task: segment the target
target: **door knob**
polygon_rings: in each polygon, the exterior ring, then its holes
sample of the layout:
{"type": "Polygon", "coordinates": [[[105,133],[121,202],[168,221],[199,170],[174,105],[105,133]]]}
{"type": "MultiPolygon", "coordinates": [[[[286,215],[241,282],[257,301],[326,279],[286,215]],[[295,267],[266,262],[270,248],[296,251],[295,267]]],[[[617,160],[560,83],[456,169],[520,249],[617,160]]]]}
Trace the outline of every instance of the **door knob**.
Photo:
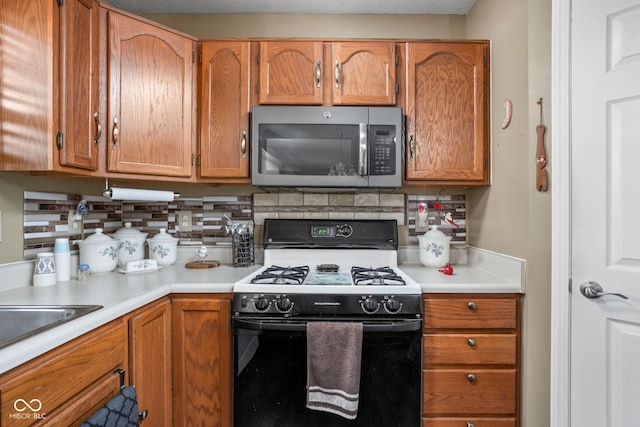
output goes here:
{"type": "Polygon", "coordinates": [[[618,293],[613,293],[603,292],[602,286],[598,283],[594,281],[583,281],[580,286],[580,291],[582,295],[590,299],[596,299],[601,297],[605,295],[610,295],[619,297],[624,299],[628,299],[628,297],[622,294],[618,293]]]}

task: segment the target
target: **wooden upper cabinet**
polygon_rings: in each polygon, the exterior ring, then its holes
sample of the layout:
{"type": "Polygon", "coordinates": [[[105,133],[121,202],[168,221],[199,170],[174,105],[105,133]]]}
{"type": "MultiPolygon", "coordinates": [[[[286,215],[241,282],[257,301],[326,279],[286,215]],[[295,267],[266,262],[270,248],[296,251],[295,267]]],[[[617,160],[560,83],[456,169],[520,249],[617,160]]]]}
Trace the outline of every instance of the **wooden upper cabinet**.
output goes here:
{"type": "Polygon", "coordinates": [[[227,42],[206,41],[202,43],[200,71],[200,122],[199,179],[208,179],[224,181],[231,179],[249,179],[249,113],[250,109],[249,92],[250,42],[235,41],[227,42]]]}
{"type": "Polygon", "coordinates": [[[331,65],[333,69],[331,85],[334,105],[396,105],[396,61],[395,42],[355,41],[351,42],[332,42],[332,55],[333,59],[331,65]]]}
{"type": "Polygon", "coordinates": [[[58,171],[94,175],[98,162],[98,148],[94,141],[97,134],[97,125],[93,117],[99,108],[99,4],[93,0],[69,0],[59,3],[53,0],[12,0],[2,2],[0,9],[0,125],[0,170],[27,171],[58,171]]]}
{"type": "Polygon", "coordinates": [[[178,177],[190,177],[192,173],[192,161],[195,126],[195,104],[193,96],[195,89],[195,42],[187,37],[113,11],[109,11],[108,83],[109,87],[108,116],[107,168],[109,172],[178,177]]]}
{"type": "Polygon", "coordinates": [[[98,145],[102,131],[102,125],[99,120],[99,5],[92,0],[67,0],[60,5],[60,79],[61,85],[60,128],[57,138],[57,143],[61,165],[94,170],[98,169],[98,145]]]}
{"type": "Polygon", "coordinates": [[[259,104],[297,104],[322,105],[322,73],[323,43],[319,41],[266,41],[260,42],[259,55],[259,104]]]}
{"type": "Polygon", "coordinates": [[[487,101],[488,85],[488,42],[423,42],[407,43],[407,73],[406,114],[407,118],[406,144],[407,148],[406,171],[406,180],[410,182],[427,182],[438,185],[484,185],[489,183],[489,171],[488,158],[489,154],[487,101]]]}
{"type": "Polygon", "coordinates": [[[396,62],[395,43],[391,41],[345,41],[333,42],[284,40],[259,42],[259,82],[257,86],[259,104],[314,105],[396,105],[396,62]]]}

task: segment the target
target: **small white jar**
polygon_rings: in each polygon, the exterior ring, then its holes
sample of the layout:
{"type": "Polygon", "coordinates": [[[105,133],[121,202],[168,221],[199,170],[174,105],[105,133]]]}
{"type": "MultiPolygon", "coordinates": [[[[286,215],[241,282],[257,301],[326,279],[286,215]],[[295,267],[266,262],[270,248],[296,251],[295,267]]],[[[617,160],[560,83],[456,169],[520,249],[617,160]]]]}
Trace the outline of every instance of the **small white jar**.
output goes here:
{"type": "Polygon", "coordinates": [[[172,237],[167,233],[165,228],[160,228],[158,233],[153,238],[147,239],[147,243],[149,246],[149,258],[157,261],[158,265],[163,266],[175,264],[177,257],[177,251],[178,239],[172,237]]]}
{"type": "Polygon", "coordinates": [[[82,240],[77,242],[79,246],[79,264],[88,264],[92,273],[100,273],[109,272],[115,269],[118,263],[118,250],[120,242],[111,238],[103,233],[103,228],[96,228],[95,233],[82,240]]]}
{"type": "Polygon", "coordinates": [[[132,222],[125,222],[124,227],[117,230],[112,236],[115,239],[121,242],[121,244],[118,250],[118,265],[121,267],[126,266],[128,262],[141,260],[145,258],[145,248],[144,243],[149,233],[144,233],[132,227],[132,222]]]}
{"type": "Polygon", "coordinates": [[[439,230],[437,225],[431,225],[429,231],[423,235],[418,235],[419,245],[419,253],[420,261],[424,266],[438,268],[444,267],[449,261],[450,257],[450,243],[452,238],[439,230]]]}

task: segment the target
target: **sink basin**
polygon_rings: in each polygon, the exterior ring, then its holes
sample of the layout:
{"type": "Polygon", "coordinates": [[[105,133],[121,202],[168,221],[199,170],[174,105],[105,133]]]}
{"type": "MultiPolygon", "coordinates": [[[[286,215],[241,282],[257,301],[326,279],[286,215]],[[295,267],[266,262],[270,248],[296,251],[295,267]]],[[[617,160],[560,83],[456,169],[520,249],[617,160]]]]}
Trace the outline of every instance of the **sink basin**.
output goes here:
{"type": "Polygon", "coordinates": [[[0,348],[5,347],[54,327],[75,319],[101,308],[101,305],[46,306],[42,305],[19,305],[3,306],[0,305],[0,348]]]}

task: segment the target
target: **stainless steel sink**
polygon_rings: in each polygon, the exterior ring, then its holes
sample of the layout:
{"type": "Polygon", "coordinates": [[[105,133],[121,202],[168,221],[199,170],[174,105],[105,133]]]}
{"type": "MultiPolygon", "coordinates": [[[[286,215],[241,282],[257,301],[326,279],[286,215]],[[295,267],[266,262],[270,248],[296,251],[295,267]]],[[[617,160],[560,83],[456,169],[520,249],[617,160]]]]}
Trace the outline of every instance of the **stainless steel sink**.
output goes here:
{"type": "Polygon", "coordinates": [[[102,305],[70,305],[58,306],[54,305],[50,306],[38,305],[8,305],[4,306],[0,305],[0,348],[2,348],[72,320],[76,319],[84,315],[102,308],[102,305]]]}

